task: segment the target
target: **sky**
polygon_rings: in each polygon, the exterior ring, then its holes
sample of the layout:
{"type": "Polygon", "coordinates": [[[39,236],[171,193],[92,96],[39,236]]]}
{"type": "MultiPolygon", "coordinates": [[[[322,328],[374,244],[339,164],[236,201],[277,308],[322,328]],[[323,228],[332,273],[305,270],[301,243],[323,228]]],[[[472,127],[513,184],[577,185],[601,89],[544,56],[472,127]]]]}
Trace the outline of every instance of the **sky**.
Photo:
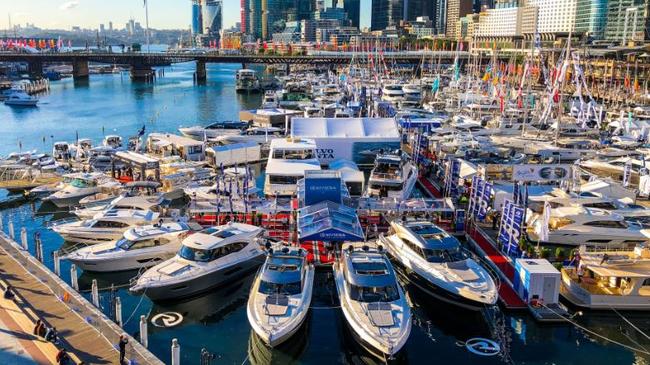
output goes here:
{"type": "MultiPolygon", "coordinates": [[[[10,15],[12,24],[19,24],[23,25],[27,22],[41,28],[56,29],[69,29],[73,26],[78,26],[94,29],[99,28],[99,24],[105,24],[108,29],[108,22],[112,21],[115,28],[124,28],[127,21],[131,17],[145,25],[145,13],[142,0],[0,0],[0,20],[1,28],[8,28],[10,15]]],[[[149,0],[149,26],[156,29],[185,29],[189,27],[191,15],[190,0],[149,0]]],[[[224,26],[229,28],[239,21],[240,13],[240,0],[223,0],[224,6],[224,26]]],[[[362,0],[362,12],[361,27],[370,26],[370,0],[362,0]]]]}

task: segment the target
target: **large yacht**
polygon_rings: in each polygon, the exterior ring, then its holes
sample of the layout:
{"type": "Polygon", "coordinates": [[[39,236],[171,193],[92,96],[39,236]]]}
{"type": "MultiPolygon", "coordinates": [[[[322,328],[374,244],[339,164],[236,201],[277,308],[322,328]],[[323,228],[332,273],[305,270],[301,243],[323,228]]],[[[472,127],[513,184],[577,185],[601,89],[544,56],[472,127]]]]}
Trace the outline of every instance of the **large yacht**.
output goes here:
{"type": "Polygon", "coordinates": [[[166,207],[171,202],[162,195],[154,195],[152,196],[140,195],[138,196],[119,196],[109,201],[102,201],[82,207],[78,207],[71,211],[73,214],[82,219],[89,219],[93,217],[97,214],[107,210],[124,210],[147,211],[153,211],[159,213],[162,207],[166,207]]]}
{"type": "Polygon", "coordinates": [[[305,171],[310,170],[320,170],[320,164],[316,152],[316,145],[313,140],[293,138],[289,137],[285,139],[275,139],[271,141],[269,156],[266,167],[265,176],[264,194],[268,196],[291,196],[296,193],[298,180],[304,178],[305,171]]]}
{"type": "Polygon", "coordinates": [[[165,300],[191,296],[222,285],[231,280],[255,269],[262,264],[264,252],[258,241],[264,230],[258,227],[246,224],[236,223],[230,223],[225,225],[208,228],[186,238],[178,252],[174,257],[151,268],[141,275],[135,284],[130,290],[136,293],[143,293],[152,300],[165,300]]]}
{"type": "Polygon", "coordinates": [[[562,280],[560,291],[563,297],[576,306],[599,310],[609,310],[613,309],[626,310],[650,310],[650,250],[645,243],[637,246],[632,250],[624,251],[614,251],[586,252],[580,253],[579,267],[565,267],[561,270],[562,280]]]}
{"type": "Polygon", "coordinates": [[[243,69],[237,71],[236,78],[236,93],[241,93],[260,92],[260,83],[256,75],[256,71],[249,69],[243,69]]]}
{"type": "Polygon", "coordinates": [[[387,85],[382,88],[382,100],[392,102],[402,101],[405,97],[405,93],[402,85],[398,84],[390,84],[392,85],[387,85]]]}
{"type": "Polygon", "coordinates": [[[270,248],[266,261],[257,276],[250,292],[247,309],[248,320],[256,334],[268,345],[273,347],[282,344],[297,332],[304,322],[309,310],[311,301],[314,277],[314,267],[307,262],[307,252],[298,248],[281,247],[276,249],[270,248]]]}
{"type": "Polygon", "coordinates": [[[409,222],[393,221],[391,225],[392,234],[387,236],[381,235],[380,242],[386,246],[388,251],[409,281],[426,293],[440,300],[469,309],[476,310],[495,304],[498,298],[498,289],[493,279],[488,272],[465,252],[458,240],[437,226],[427,221],[413,221],[409,222]]]}
{"type": "Polygon", "coordinates": [[[402,200],[409,198],[417,181],[418,176],[418,172],[417,168],[407,156],[401,153],[391,154],[380,153],[376,158],[374,167],[371,172],[368,182],[367,190],[365,195],[369,197],[377,197],[382,198],[387,197],[402,200]]]}
{"type": "Polygon", "coordinates": [[[4,101],[5,105],[11,106],[26,107],[36,107],[39,100],[37,97],[32,96],[21,90],[12,90],[6,97],[4,101]]]}
{"type": "Polygon", "coordinates": [[[134,227],[127,230],[119,240],[103,243],[81,248],[63,257],[85,271],[104,272],[125,271],[149,267],[174,256],[181,245],[181,241],[200,226],[194,224],[170,222],[139,227],[134,227]]]}
{"type": "Polygon", "coordinates": [[[361,345],[374,355],[382,359],[394,357],[407,341],[411,330],[411,311],[403,290],[399,283],[391,264],[380,245],[376,250],[367,246],[351,245],[342,251],[339,262],[334,265],[334,278],[341,305],[341,309],[353,335],[361,345]]]}
{"type": "Polygon", "coordinates": [[[151,211],[125,210],[106,210],[97,214],[91,219],[68,222],[65,221],[60,223],[54,222],[50,228],[68,242],[90,244],[107,241],[116,240],[122,237],[124,232],[130,227],[154,224],[158,220],[159,214],[151,211]]]}
{"type": "Polygon", "coordinates": [[[101,173],[74,173],[64,176],[64,184],[63,188],[43,199],[45,201],[49,201],[60,208],[69,207],[78,204],[81,199],[87,196],[100,192],[103,187],[119,186],[119,182],[112,179],[101,173]]]}
{"type": "Polygon", "coordinates": [[[200,126],[184,127],[178,128],[182,135],[192,138],[202,140],[205,138],[215,138],[228,135],[238,135],[249,126],[248,123],[239,121],[218,121],[210,124],[204,127],[200,126]]]}

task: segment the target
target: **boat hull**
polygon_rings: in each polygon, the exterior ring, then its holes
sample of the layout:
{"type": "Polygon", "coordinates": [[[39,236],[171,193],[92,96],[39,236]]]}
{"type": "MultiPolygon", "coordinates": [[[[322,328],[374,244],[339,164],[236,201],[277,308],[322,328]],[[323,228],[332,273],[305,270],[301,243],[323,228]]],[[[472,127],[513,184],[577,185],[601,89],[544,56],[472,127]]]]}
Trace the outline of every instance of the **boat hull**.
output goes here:
{"type": "Polygon", "coordinates": [[[119,256],[107,259],[97,260],[89,260],[81,258],[70,258],[68,260],[84,271],[95,272],[113,272],[126,271],[151,267],[175,255],[175,251],[168,253],[154,253],[126,256],[119,256]]]}

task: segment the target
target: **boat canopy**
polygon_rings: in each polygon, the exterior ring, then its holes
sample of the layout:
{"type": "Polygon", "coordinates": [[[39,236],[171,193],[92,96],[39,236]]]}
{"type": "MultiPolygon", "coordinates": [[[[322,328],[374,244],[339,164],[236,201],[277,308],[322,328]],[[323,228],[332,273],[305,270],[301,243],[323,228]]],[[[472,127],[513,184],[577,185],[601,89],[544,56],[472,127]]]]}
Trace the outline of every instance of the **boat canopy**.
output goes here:
{"type": "Polygon", "coordinates": [[[302,241],[361,241],[365,240],[364,233],[355,210],[346,206],[329,201],[323,201],[323,202],[310,206],[298,210],[298,216],[299,238],[302,241]]]}

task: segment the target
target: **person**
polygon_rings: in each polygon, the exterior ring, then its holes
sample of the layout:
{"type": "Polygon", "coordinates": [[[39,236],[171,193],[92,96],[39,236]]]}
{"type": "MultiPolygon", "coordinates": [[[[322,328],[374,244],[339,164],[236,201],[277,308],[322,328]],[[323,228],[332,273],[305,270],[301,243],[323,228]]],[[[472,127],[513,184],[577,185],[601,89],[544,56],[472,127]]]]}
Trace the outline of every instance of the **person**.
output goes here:
{"type": "Polygon", "coordinates": [[[7,286],[4,292],[4,299],[14,300],[15,295],[13,292],[13,288],[11,285],[7,285],[7,286]]]}
{"type": "Polygon", "coordinates": [[[50,327],[52,328],[48,328],[44,336],[45,340],[53,343],[57,343],[58,341],[58,333],[55,327],[50,327]]]}
{"type": "Polygon", "coordinates": [[[500,212],[498,211],[494,211],[494,213],[492,217],[492,229],[495,230],[497,229],[497,226],[499,222],[500,218],[500,212]]]}
{"type": "Polygon", "coordinates": [[[33,335],[40,336],[43,329],[43,323],[39,318],[36,323],[33,331],[33,335]]]}
{"type": "Polygon", "coordinates": [[[70,363],[71,359],[67,352],[65,348],[63,348],[57,353],[56,358],[57,364],[61,365],[65,365],[70,363]]]}
{"type": "Polygon", "coordinates": [[[123,335],[120,335],[119,344],[120,360],[120,364],[124,364],[125,360],[126,350],[126,346],[128,342],[128,340],[125,334],[121,334],[123,335]]]}

